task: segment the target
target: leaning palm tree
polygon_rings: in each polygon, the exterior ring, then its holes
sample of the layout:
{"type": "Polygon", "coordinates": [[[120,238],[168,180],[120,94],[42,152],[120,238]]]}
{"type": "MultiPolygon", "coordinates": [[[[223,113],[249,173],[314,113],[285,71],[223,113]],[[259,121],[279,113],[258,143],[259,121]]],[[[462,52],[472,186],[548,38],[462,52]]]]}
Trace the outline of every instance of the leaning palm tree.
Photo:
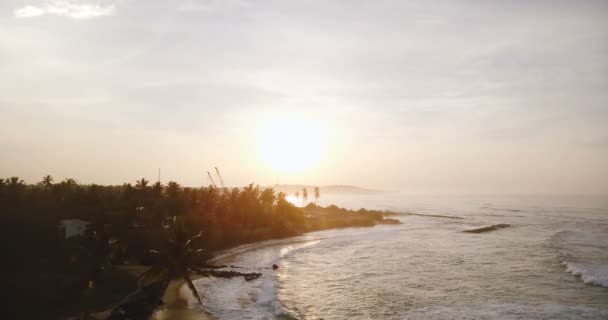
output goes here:
{"type": "MultiPolygon", "coordinates": [[[[196,246],[198,240],[201,236],[201,232],[193,236],[187,232],[183,220],[173,215],[163,226],[167,232],[167,237],[165,248],[160,250],[150,250],[149,252],[155,256],[156,260],[153,266],[140,276],[140,285],[138,291],[130,295],[130,299],[123,303],[114,310],[110,319],[127,319],[132,318],[126,310],[138,310],[146,309],[151,313],[155,306],[145,306],[151,301],[159,301],[172,280],[183,280],[199,303],[203,303],[192,279],[194,276],[227,278],[242,277],[247,281],[253,280],[260,277],[261,273],[243,273],[232,271],[220,271],[226,266],[215,266],[207,264],[208,252],[196,246]],[[139,294],[147,289],[141,286],[142,282],[152,282],[154,297],[139,294]]],[[[149,318],[148,314],[143,317],[139,313],[138,317],[145,318],[149,318]]]]}
{"type": "Polygon", "coordinates": [[[210,255],[203,249],[197,248],[196,243],[201,236],[202,232],[192,236],[186,231],[185,224],[183,220],[173,216],[164,227],[169,230],[169,235],[165,251],[150,250],[150,252],[158,257],[157,262],[151,269],[146,272],[143,276],[156,275],[164,276],[166,280],[183,280],[196,298],[201,303],[200,297],[191,279],[191,275],[195,275],[207,277],[212,276],[225,278],[244,277],[247,281],[256,279],[260,277],[261,273],[242,273],[231,271],[222,271],[216,270],[226,266],[215,266],[211,265],[206,262],[210,255]]]}
{"type": "Polygon", "coordinates": [[[155,277],[161,280],[165,289],[171,280],[183,280],[200,303],[201,299],[191,279],[191,275],[206,267],[204,253],[203,249],[197,249],[194,245],[196,239],[200,237],[201,233],[194,236],[189,236],[185,229],[181,219],[173,216],[164,227],[169,231],[165,250],[150,250],[149,252],[156,257],[156,263],[153,267],[141,276],[146,277],[155,277]]]}

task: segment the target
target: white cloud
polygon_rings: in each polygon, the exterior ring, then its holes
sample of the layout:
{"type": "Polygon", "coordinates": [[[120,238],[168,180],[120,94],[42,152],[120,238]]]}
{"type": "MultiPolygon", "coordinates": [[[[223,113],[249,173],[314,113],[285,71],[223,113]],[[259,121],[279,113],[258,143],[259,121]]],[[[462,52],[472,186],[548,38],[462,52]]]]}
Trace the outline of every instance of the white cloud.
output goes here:
{"type": "Polygon", "coordinates": [[[45,10],[39,7],[28,5],[24,6],[24,7],[17,9],[14,10],[14,15],[19,18],[23,18],[34,17],[46,14],[45,10]]]}
{"type": "Polygon", "coordinates": [[[115,5],[111,4],[89,3],[81,1],[67,0],[51,0],[39,6],[29,5],[14,10],[14,16],[18,18],[27,18],[45,15],[54,15],[67,17],[81,20],[112,15],[115,10],[115,5]]]}

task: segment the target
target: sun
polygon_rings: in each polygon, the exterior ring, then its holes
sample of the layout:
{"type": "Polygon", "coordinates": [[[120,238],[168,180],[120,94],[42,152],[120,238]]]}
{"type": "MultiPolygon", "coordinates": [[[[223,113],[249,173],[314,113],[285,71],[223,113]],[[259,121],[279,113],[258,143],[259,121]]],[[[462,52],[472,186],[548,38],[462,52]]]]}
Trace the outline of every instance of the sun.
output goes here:
{"type": "Polygon", "coordinates": [[[264,162],[268,166],[277,173],[285,173],[289,174],[300,172],[310,168],[321,160],[323,152],[325,139],[322,125],[311,120],[294,117],[281,117],[271,119],[264,125],[260,129],[258,141],[258,148],[261,158],[264,162]]]}

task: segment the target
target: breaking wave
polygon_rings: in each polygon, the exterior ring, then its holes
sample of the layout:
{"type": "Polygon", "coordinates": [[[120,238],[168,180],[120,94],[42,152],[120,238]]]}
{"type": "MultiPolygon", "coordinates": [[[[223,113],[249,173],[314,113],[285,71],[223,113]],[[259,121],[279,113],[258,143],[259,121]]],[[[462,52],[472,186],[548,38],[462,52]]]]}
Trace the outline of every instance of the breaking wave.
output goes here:
{"type": "Polygon", "coordinates": [[[576,276],[580,277],[583,282],[587,284],[605,287],[608,288],[608,265],[598,264],[588,264],[580,263],[562,262],[566,267],[566,271],[576,276]]]}
{"type": "Polygon", "coordinates": [[[205,310],[218,320],[231,319],[273,319],[277,317],[283,319],[291,319],[278,298],[277,292],[286,267],[280,262],[284,258],[302,250],[319,242],[323,238],[311,236],[305,236],[294,238],[267,241],[240,246],[226,251],[216,256],[211,262],[221,265],[232,265],[226,269],[233,269],[232,264],[237,264],[240,272],[258,272],[262,274],[261,278],[248,282],[240,278],[228,279],[218,279],[210,278],[200,279],[195,282],[197,288],[206,293],[204,301],[205,310]],[[274,263],[280,266],[276,271],[271,268],[274,263]]]}
{"type": "Polygon", "coordinates": [[[608,235],[603,225],[597,225],[593,228],[589,228],[586,232],[570,230],[563,230],[556,233],[551,237],[552,247],[557,250],[562,265],[565,266],[567,272],[579,278],[586,284],[604,287],[608,288],[608,253],[608,245],[608,235]]]}

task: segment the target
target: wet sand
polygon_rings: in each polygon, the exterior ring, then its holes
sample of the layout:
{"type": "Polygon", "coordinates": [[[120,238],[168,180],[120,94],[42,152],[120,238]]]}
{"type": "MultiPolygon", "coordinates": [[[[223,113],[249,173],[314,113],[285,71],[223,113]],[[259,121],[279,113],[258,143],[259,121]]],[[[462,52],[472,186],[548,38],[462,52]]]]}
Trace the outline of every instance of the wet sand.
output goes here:
{"type": "Polygon", "coordinates": [[[189,301],[194,301],[194,298],[185,284],[182,280],[179,281],[175,280],[170,283],[163,296],[164,306],[155,311],[150,320],[212,320],[213,318],[199,309],[193,309],[189,307],[189,301]]]}

